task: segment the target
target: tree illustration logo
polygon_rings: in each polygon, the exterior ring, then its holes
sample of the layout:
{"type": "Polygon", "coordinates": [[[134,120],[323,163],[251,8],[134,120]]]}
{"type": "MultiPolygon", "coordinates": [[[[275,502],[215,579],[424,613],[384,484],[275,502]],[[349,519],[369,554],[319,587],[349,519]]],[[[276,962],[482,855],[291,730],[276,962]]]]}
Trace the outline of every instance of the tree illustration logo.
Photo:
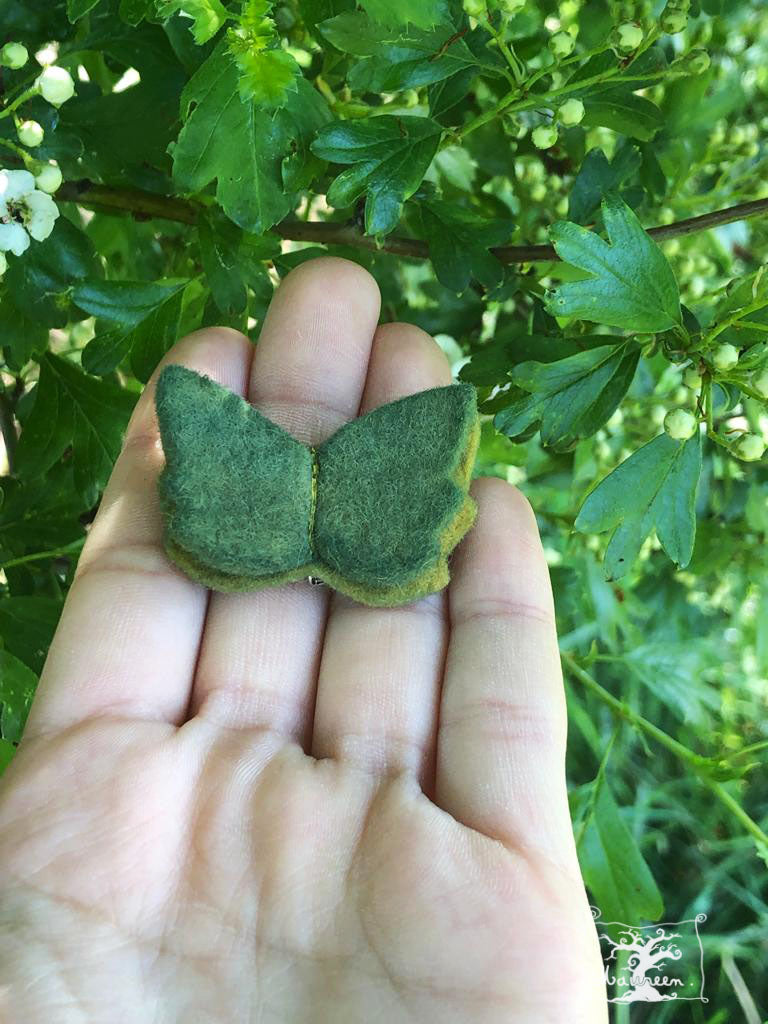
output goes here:
{"type": "Polygon", "coordinates": [[[630,925],[620,922],[604,922],[600,920],[600,911],[593,907],[592,912],[603,954],[608,1001],[612,1003],[655,1002],[674,1000],[695,1000],[708,1003],[704,993],[703,950],[698,926],[706,920],[705,913],[688,920],[642,926],[630,925]]]}

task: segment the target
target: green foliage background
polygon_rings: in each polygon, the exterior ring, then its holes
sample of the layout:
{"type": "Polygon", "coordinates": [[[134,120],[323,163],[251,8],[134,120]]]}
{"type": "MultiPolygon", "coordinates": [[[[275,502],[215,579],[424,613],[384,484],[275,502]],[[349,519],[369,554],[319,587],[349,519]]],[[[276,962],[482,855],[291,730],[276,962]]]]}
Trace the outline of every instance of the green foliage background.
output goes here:
{"type": "Polygon", "coordinates": [[[590,894],[605,916],[635,923],[709,915],[703,930],[708,1003],[632,1008],[632,1021],[761,1022],[768,1014],[768,839],[768,785],[764,768],[768,695],[768,473],[765,461],[738,458],[743,435],[768,436],[762,373],[768,364],[767,186],[768,14],[759,0],[692,0],[687,30],[670,36],[659,28],[663,3],[555,0],[471,4],[472,20],[455,0],[245,0],[0,0],[0,42],[15,40],[72,71],[77,95],[57,110],[33,94],[21,109],[46,129],[35,152],[20,149],[9,107],[33,81],[39,65],[2,70],[0,165],[14,169],[56,159],[65,179],[55,198],[62,213],[50,237],[9,262],[0,287],[1,423],[7,456],[0,511],[0,768],[11,759],[74,568],[136,397],[163,353],[187,330],[223,322],[255,337],[276,283],[297,263],[328,251],[363,263],[380,282],[384,319],[415,322],[436,336],[461,378],[476,384],[485,420],[477,473],[504,476],[524,489],[537,511],[555,587],[570,714],[569,782],[580,857],[590,894]],[[533,145],[533,130],[553,122],[566,99],[582,100],[585,115],[544,150],[533,145]],[[684,408],[703,425],[688,441],[663,432],[664,416],[684,408]],[[629,20],[643,27],[643,42],[632,52],[619,51],[615,27],[629,20]],[[576,36],[574,52],[556,59],[548,42],[558,30],[576,36]],[[735,367],[715,355],[724,343],[739,350],[735,367]],[[724,210],[694,225],[680,222],[724,210]]]}

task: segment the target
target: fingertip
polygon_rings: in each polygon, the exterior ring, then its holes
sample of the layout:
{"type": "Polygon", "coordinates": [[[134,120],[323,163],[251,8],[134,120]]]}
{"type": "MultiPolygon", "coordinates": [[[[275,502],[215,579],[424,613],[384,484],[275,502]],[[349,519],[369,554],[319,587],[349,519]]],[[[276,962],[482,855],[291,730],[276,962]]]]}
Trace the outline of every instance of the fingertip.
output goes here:
{"type": "Polygon", "coordinates": [[[451,372],[450,365],[444,353],[432,336],[418,327],[404,323],[388,323],[378,327],[374,336],[365,391],[361,405],[361,414],[386,403],[431,388],[451,384],[451,372]]]}
{"type": "Polygon", "coordinates": [[[381,296],[377,282],[366,269],[354,261],[334,256],[323,256],[305,262],[292,269],[283,279],[275,295],[270,310],[275,306],[278,312],[286,302],[293,302],[296,296],[300,294],[302,308],[331,309],[343,308],[347,314],[377,321],[381,306],[381,296]]]}

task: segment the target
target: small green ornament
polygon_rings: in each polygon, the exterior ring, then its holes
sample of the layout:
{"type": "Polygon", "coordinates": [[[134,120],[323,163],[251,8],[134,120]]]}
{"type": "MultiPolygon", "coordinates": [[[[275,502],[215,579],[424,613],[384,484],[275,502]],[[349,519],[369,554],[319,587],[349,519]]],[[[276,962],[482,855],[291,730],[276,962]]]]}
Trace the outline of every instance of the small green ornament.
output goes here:
{"type": "Polygon", "coordinates": [[[156,406],[166,465],[157,483],[165,519],[164,547],[169,556],[190,577],[217,591],[246,591],[314,576],[363,604],[388,607],[410,602],[444,587],[449,582],[448,555],[474,523],[477,507],[468,490],[479,439],[480,427],[474,387],[466,382],[430,389],[386,404],[345,425],[317,448],[300,443],[239,396],[202,375],[179,365],[168,365],[157,380],[156,406]]]}

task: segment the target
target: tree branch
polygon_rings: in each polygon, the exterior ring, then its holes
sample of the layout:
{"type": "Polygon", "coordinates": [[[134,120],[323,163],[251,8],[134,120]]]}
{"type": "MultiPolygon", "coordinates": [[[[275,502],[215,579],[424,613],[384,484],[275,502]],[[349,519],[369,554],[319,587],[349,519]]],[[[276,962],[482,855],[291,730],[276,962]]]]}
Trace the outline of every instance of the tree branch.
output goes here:
{"type": "MultiPolygon", "coordinates": [[[[84,207],[107,213],[128,212],[138,219],[159,218],[194,225],[205,205],[194,201],[159,195],[139,190],[98,185],[83,181],[65,183],[56,195],[60,199],[75,202],[84,207]]],[[[272,229],[286,240],[343,245],[373,251],[382,251],[416,259],[428,259],[429,245],[424,241],[397,236],[388,236],[380,246],[372,236],[365,235],[352,225],[335,222],[309,222],[285,220],[272,229]]],[[[768,214],[768,199],[760,199],[648,229],[649,235],[658,241],[682,236],[713,227],[768,214]]],[[[552,245],[501,245],[491,250],[503,264],[512,264],[559,260],[552,245]]]]}

